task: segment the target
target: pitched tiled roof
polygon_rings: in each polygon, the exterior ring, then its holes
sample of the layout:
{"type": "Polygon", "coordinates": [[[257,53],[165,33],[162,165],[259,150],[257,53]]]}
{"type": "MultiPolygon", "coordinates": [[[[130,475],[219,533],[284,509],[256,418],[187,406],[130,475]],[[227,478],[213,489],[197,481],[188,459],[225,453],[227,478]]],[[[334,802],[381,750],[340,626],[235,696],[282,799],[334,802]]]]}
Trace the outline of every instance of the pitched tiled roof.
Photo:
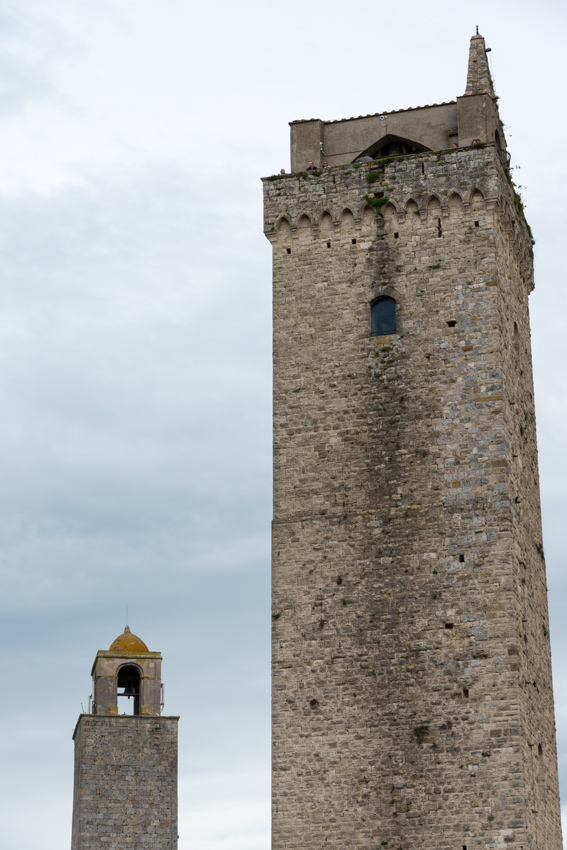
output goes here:
{"type": "MultiPolygon", "coordinates": [[[[363,119],[373,117],[378,117],[382,115],[389,115],[404,112],[455,104],[456,104],[456,100],[416,107],[410,107],[405,109],[393,110],[386,112],[378,112],[371,114],[355,116],[348,118],[326,121],[322,123],[329,124],[339,123],[347,121],[363,119]]],[[[318,119],[313,118],[309,119],[299,119],[288,123],[292,124],[307,123],[311,121],[320,120],[318,119]]]]}

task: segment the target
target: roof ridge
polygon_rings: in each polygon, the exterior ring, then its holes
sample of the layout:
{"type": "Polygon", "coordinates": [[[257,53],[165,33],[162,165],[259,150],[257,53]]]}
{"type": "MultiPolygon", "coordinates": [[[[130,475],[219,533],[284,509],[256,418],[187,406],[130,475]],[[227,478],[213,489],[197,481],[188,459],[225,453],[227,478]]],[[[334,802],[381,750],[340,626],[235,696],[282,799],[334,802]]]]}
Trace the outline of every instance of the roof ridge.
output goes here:
{"type": "MultiPolygon", "coordinates": [[[[388,115],[421,109],[430,108],[454,104],[455,104],[457,99],[439,103],[428,104],[423,106],[411,107],[401,109],[386,111],[382,111],[364,115],[352,116],[350,118],[336,119],[321,122],[325,124],[333,124],[347,121],[365,119],[365,118],[378,117],[382,115],[388,115]]],[[[308,119],[299,119],[289,122],[290,125],[320,120],[321,119],[312,118],[308,119]]]]}

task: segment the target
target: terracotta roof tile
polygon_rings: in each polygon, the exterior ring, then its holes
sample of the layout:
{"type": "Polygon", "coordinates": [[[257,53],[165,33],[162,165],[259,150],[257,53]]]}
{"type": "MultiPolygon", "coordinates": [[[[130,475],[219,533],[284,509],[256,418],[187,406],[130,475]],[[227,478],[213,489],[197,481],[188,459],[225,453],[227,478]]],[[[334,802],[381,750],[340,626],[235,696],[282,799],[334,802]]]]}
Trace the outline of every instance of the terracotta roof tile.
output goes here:
{"type": "MultiPolygon", "coordinates": [[[[415,107],[410,107],[405,109],[391,110],[388,112],[378,112],[370,114],[347,118],[322,122],[325,124],[330,124],[341,123],[347,121],[364,119],[365,118],[378,117],[381,115],[388,115],[405,112],[448,105],[456,104],[455,100],[446,102],[438,103],[415,107]]],[[[291,124],[308,123],[319,119],[312,118],[310,119],[300,119],[289,122],[291,124]]]]}

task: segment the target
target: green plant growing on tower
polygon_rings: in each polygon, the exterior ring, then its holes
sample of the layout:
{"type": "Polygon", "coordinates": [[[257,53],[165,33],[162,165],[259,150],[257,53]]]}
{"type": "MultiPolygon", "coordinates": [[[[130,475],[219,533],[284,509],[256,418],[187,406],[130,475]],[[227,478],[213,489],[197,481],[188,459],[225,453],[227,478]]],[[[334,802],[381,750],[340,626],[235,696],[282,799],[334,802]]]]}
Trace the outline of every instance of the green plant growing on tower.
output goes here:
{"type": "Polygon", "coordinates": [[[385,168],[390,164],[395,161],[395,157],[385,157],[376,161],[375,170],[368,172],[367,177],[367,181],[370,185],[381,179],[382,179],[385,168]]]}
{"type": "Polygon", "coordinates": [[[380,198],[374,198],[369,195],[365,195],[364,197],[368,204],[373,207],[374,210],[377,215],[381,215],[381,211],[384,206],[389,200],[387,196],[380,198]]]}

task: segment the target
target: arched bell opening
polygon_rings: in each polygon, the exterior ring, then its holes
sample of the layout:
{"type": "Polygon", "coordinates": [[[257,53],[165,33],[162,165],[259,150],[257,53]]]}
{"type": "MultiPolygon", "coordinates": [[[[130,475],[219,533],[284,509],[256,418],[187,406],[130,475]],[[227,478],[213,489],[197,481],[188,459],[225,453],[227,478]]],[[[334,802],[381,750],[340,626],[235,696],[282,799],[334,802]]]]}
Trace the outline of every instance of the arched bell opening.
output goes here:
{"type": "Polygon", "coordinates": [[[140,689],[141,679],[139,671],[134,665],[127,665],[120,668],[117,678],[118,714],[140,715],[140,689]]]}

